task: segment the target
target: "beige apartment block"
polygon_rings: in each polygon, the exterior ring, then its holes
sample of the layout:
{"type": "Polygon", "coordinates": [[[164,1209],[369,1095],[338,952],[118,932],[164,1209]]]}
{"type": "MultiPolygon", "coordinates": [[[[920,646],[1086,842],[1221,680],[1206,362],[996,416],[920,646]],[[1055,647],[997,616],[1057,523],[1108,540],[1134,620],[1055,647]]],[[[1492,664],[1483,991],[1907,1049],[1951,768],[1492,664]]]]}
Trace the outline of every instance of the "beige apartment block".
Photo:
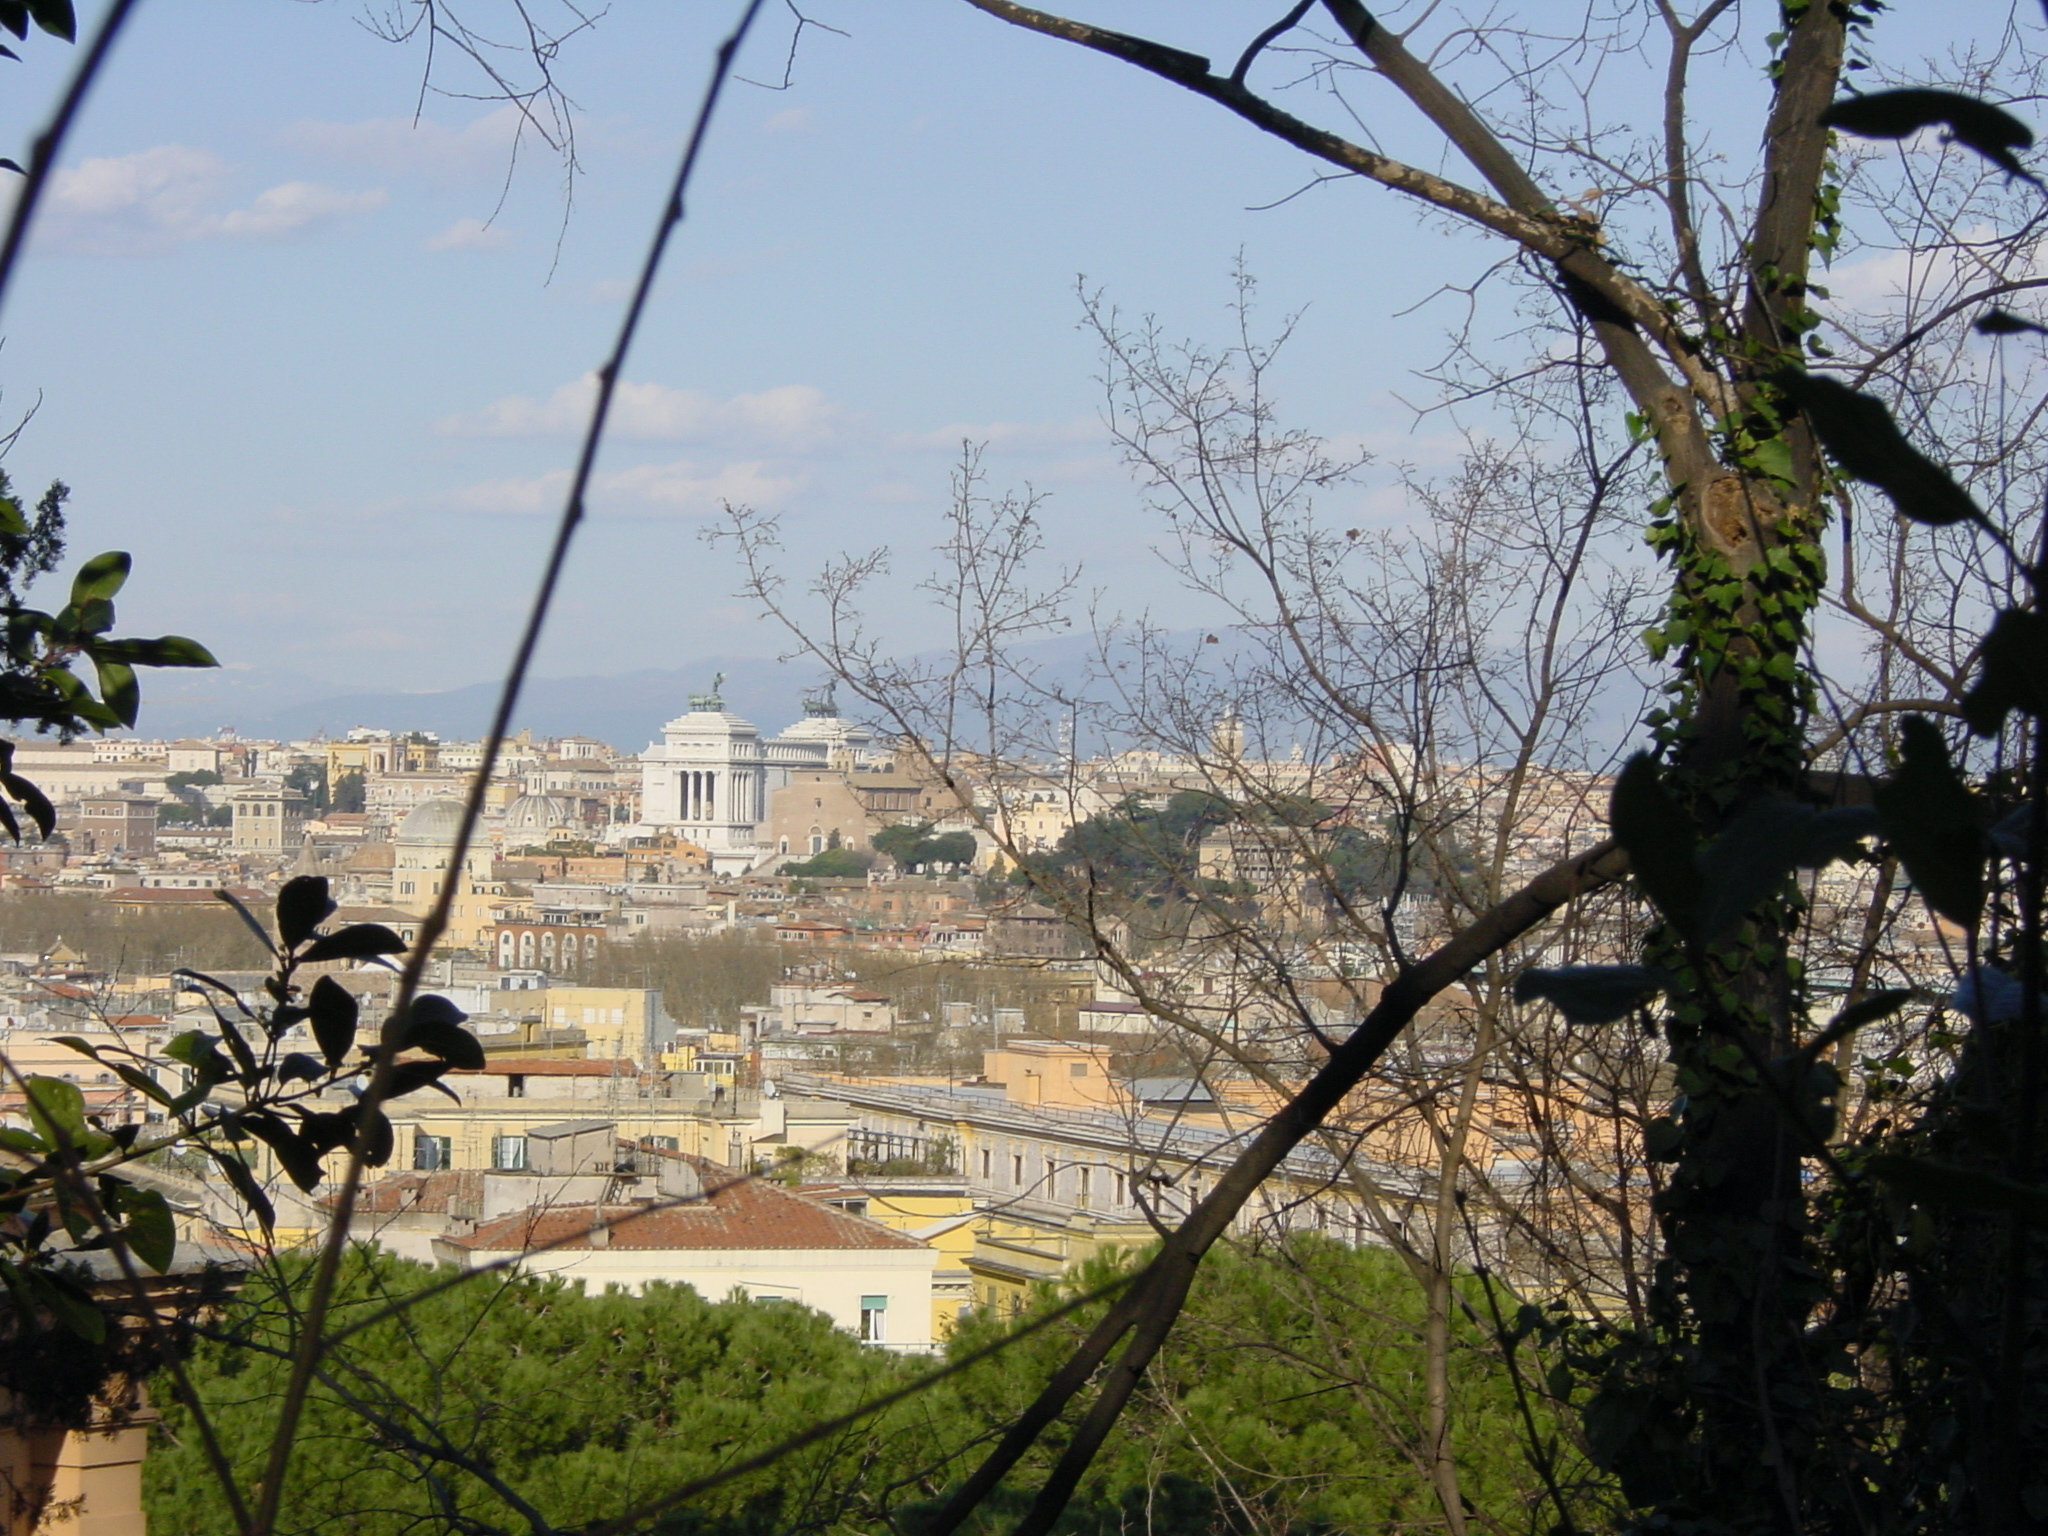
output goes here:
{"type": "Polygon", "coordinates": [[[553,1029],[580,1028],[585,1034],[591,1056],[631,1060],[645,1070],[655,1067],[674,1040],[675,1024],[663,1006],[657,989],[552,986],[531,995],[542,1008],[544,1022],[553,1029]]]}
{"type": "Polygon", "coordinates": [[[237,853],[295,855],[304,841],[305,800],[299,791],[280,785],[239,789],[232,798],[231,850],[237,853]]]}

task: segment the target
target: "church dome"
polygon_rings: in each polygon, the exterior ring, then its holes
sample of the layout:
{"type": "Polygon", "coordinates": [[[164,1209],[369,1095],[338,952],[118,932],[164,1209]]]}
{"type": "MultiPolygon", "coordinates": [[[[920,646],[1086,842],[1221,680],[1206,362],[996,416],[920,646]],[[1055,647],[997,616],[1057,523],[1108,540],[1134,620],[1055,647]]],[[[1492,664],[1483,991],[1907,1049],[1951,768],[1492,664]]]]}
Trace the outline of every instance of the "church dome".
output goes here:
{"type": "Polygon", "coordinates": [[[548,834],[559,828],[580,825],[580,819],[576,804],[566,797],[530,794],[521,795],[509,804],[504,814],[503,827],[507,837],[532,837],[544,840],[548,834]]]}
{"type": "Polygon", "coordinates": [[[394,840],[399,843],[415,845],[452,846],[457,837],[465,812],[462,802],[446,796],[439,796],[423,802],[407,814],[399,825],[394,840]]]}

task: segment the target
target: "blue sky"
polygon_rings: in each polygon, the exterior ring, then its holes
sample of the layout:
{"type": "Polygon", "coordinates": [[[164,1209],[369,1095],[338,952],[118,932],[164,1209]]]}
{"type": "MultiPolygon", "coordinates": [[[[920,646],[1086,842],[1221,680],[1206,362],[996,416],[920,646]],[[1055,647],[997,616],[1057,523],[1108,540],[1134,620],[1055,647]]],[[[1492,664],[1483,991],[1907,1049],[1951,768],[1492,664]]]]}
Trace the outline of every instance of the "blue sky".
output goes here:
{"type": "MultiPolygon", "coordinates": [[[[74,485],[75,551],[128,547],[138,556],[123,629],[197,635],[231,667],[374,688],[441,689],[492,676],[506,654],[570,462],[587,372],[604,353],[716,38],[735,7],[689,0],[626,0],[562,50],[557,74],[578,105],[579,180],[565,217],[561,163],[538,143],[514,151],[508,108],[429,94],[413,121],[424,55],[373,37],[357,0],[146,0],[78,129],[1,322],[4,407],[41,406],[6,465],[23,488],[57,475],[74,485]]],[[[1240,251],[1272,312],[1307,309],[1280,383],[1292,419],[1399,459],[1440,462],[1448,428],[1406,408],[1451,316],[1437,285],[1474,278],[1499,253],[1367,187],[1328,185],[1261,212],[1311,179],[1302,157],[1162,82],[1004,26],[952,0],[811,0],[812,13],[851,34],[807,33],[788,91],[733,86],[639,348],[587,531],[538,669],[544,674],[613,673],[780,647],[734,596],[734,571],[698,537],[724,495],[783,513],[797,555],[887,543],[908,573],[930,548],[959,438],[986,440],[992,482],[1045,490],[1048,535],[1113,607],[1207,623],[1159,574],[1140,495],[1103,441],[1092,344],[1078,330],[1077,277],[1186,334],[1219,338],[1240,251]]],[[[1242,43],[1244,6],[1182,0],[1095,6],[1108,23],[1221,54],[1242,43]]],[[[25,148],[74,52],[32,37],[22,65],[0,65],[0,140],[25,148]]],[[[789,28],[771,9],[741,73],[778,78],[789,28]]],[[[930,619],[909,599],[891,612],[904,645],[930,643],[930,619]]],[[[1342,516],[1394,520],[1399,505],[1368,490],[1342,516]]],[[[487,24],[510,8],[472,0],[487,24]]]]}

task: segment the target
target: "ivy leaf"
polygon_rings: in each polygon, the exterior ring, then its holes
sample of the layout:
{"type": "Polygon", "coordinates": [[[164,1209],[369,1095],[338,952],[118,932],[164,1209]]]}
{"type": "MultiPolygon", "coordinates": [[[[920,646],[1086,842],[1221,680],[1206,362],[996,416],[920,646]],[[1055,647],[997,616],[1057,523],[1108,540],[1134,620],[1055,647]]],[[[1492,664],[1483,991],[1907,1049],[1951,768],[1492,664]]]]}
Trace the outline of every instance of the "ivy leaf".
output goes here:
{"type": "Polygon", "coordinates": [[[1878,831],[1878,816],[1866,807],[1819,809],[1780,798],[1768,798],[1750,806],[1701,852],[1698,860],[1702,881],[1698,938],[1711,945],[1727,935],[1753,909],[1772,894],[1795,869],[1820,867],[1854,853],[1861,839],[1878,831]]]}
{"type": "Polygon", "coordinates": [[[236,989],[229,984],[209,974],[192,969],[180,967],[170,973],[173,977],[199,984],[186,989],[203,993],[206,988],[217,991],[235,1004],[245,1016],[254,1017],[236,989]]]}
{"type": "Polygon", "coordinates": [[[150,639],[129,638],[104,642],[98,649],[101,653],[132,664],[160,667],[208,668],[219,666],[218,661],[206,647],[186,637],[173,635],[150,639]]]}
{"type": "Polygon", "coordinates": [[[40,29],[67,42],[74,42],[76,37],[76,22],[72,0],[27,0],[29,12],[40,29]]]}
{"type": "Polygon", "coordinates": [[[1821,114],[1820,123],[1861,137],[1900,140],[1926,128],[1943,125],[1954,138],[2011,174],[2032,180],[2013,152],[2033,146],[2032,130],[2010,113],[1970,95],[1930,88],[1905,88],[1856,96],[1837,101],[1821,114]]]}
{"type": "Polygon", "coordinates": [[[128,578],[132,567],[132,558],[126,551],[111,551],[98,555],[84,564],[74,578],[70,599],[71,606],[82,609],[91,602],[109,600],[120,591],[128,578]]]}
{"type": "Polygon", "coordinates": [[[60,1271],[38,1268],[25,1271],[26,1281],[38,1298],[65,1328],[77,1336],[94,1343],[104,1342],[107,1331],[106,1318],[88,1289],[73,1277],[60,1271]]]}
{"type": "Polygon", "coordinates": [[[226,888],[215,889],[215,896],[233,908],[250,932],[255,936],[266,952],[274,955],[276,951],[269,935],[247,905],[226,888]]]}
{"type": "Polygon", "coordinates": [[[1958,1167],[1935,1160],[1898,1154],[1882,1154],[1869,1158],[1863,1165],[1873,1176],[1912,1202],[1990,1212],[2010,1212],[2040,1217],[2048,1214],[2048,1191],[1989,1172],[1958,1167]]]}
{"type": "Polygon", "coordinates": [[[172,1095],[168,1092],[147,1073],[138,1068],[122,1063],[114,1063],[112,1069],[123,1082],[157,1103],[169,1106],[174,1102],[172,1095]]]}
{"type": "Polygon", "coordinates": [[[416,1060],[397,1063],[391,1071],[389,1097],[394,1099],[408,1095],[423,1087],[432,1087],[459,1104],[459,1096],[438,1080],[449,1070],[449,1063],[439,1060],[416,1060]]]}
{"type": "Polygon", "coordinates": [[[191,1068],[195,1072],[197,1090],[203,1095],[203,1091],[234,1076],[233,1066],[218,1052],[216,1038],[198,1031],[191,1031],[174,1038],[163,1050],[164,1056],[191,1068]]]}
{"type": "Polygon", "coordinates": [[[446,1061],[451,1068],[480,1070],[485,1063],[485,1052],[474,1035],[460,1026],[469,1016],[446,997],[432,994],[415,997],[405,1014],[401,1028],[394,1030],[388,1024],[386,1038],[397,1035],[399,1047],[424,1050],[446,1061]]]}
{"type": "Polygon", "coordinates": [[[1524,970],[1515,981],[1513,997],[1519,1004],[1538,998],[1552,1003],[1573,1023],[1604,1024],[1620,1020],[1662,990],[1673,978],[1660,968],[1637,965],[1584,965],[1548,969],[1534,968],[1524,970]]]}
{"type": "Polygon", "coordinates": [[[1873,797],[1885,837],[1926,904],[1938,914],[1974,931],[1984,907],[1984,865],[1988,848],[1978,804],[1953,767],[1940,731],[1923,716],[1908,716],[1901,728],[1901,764],[1897,772],[1875,790],[1873,797]]]}
{"type": "Polygon", "coordinates": [[[1994,307],[1977,318],[1973,323],[1973,330],[1982,335],[1999,336],[2029,332],[2048,335],[2048,328],[1999,308],[1994,307]]]}
{"type": "Polygon", "coordinates": [[[433,1020],[422,1020],[409,1024],[404,1042],[406,1047],[427,1052],[439,1058],[453,1069],[480,1070],[486,1063],[485,1053],[475,1035],[457,1025],[433,1020]]]}
{"type": "Polygon", "coordinates": [[[300,1135],[315,1152],[322,1154],[346,1146],[354,1135],[355,1118],[351,1111],[328,1112],[310,1110],[296,1104],[293,1108],[301,1117],[300,1135]]]}
{"type": "Polygon", "coordinates": [[[328,1066],[333,1069],[342,1065],[356,1040],[360,1007],[353,995],[330,976],[321,976],[314,984],[307,1002],[310,1026],[328,1066]]]}
{"type": "Polygon", "coordinates": [[[96,655],[94,661],[102,700],[119,718],[124,726],[135,727],[140,708],[139,687],[133,668],[123,662],[105,659],[96,655]]]}
{"type": "Polygon", "coordinates": [[[319,1154],[281,1119],[267,1111],[258,1111],[241,1116],[238,1125],[270,1148],[287,1174],[302,1191],[310,1192],[318,1186],[323,1176],[319,1154]]]}
{"type": "Polygon", "coordinates": [[[42,837],[47,839],[55,829],[56,815],[54,806],[44,793],[30,781],[11,771],[0,771],[0,787],[26,810],[42,837]]]}
{"type": "Polygon", "coordinates": [[[2016,709],[2036,718],[2048,718],[2048,616],[2032,610],[2006,609],[1997,614],[1982,644],[1977,679],[1961,703],[1962,716],[1980,738],[1995,735],[2002,727],[2008,713],[2016,709]]]}
{"type": "Polygon", "coordinates": [[[1680,932],[1689,935],[1696,929],[1699,900],[1698,835],[1691,818],[1664,787],[1657,763],[1646,753],[1633,756],[1618,776],[1611,800],[1610,817],[1613,833],[1629,856],[1632,874],[1643,893],[1680,932]]]}
{"type": "Polygon", "coordinates": [[[37,1075],[26,1078],[25,1083],[28,1115],[37,1133],[53,1148],[68,1144],[75,1151],[91,1133],[85,1121],[83,1096],[77,1085],[61,1079],[37,1075]]]}
{"type": "Polygon", "coordinates": [[[1775,375],[1775,382],[1798,406],[1842,473],[1882,489],[1905,518],[1931,527],[1986,520],[1974,500],[1942,467],[1913,448],[1882,401],[1828,378],[1786,368],[1775,375]]]}
{"type": "Polygon", "coordinates": [[[131,1251],[148,1267],[160,1274],[169,1269],[175,1257],[176,1243],[175,1220],[165,1197],[160,1191],[126,1183],[120,1197],[124,1224],[123,1235],[131,1251]]]}
{"type": "Polygon", "coordinates": [[[405,952],[405,941],[389,928],[378,923],[349,925],[335,933],[317,938],[298,956],[302,964],[347,959],[363,959],[405,952]]]}
{"type": "Polygon", "coordinates": [[[250,1212],[267,1233],[275,1227],[275,1209],[272,1202],[256,1181],[245,1163],[225,1149],[210,1148],[215,1162],[250,1212]]]}
{"type": "Polygon", "coordinates": [[[295,948],[311,936],[315,928],[337,910],[337,905],[329,895],[329,881],[323,876],[301,875],[287,881],[276,898],[275,911],[279,937],[286,949],[295,948]]]}
{"type": "Polygon", "coordinates": [[[359,1104],[342,1113],[350,1118],[352,1135],[356,1137],[363,1162],[369,1167],[381,1167],[388,1163],[395,1149],[395,1135],[389,1118],[379,1109],[364,1115],[359,1104]]]}

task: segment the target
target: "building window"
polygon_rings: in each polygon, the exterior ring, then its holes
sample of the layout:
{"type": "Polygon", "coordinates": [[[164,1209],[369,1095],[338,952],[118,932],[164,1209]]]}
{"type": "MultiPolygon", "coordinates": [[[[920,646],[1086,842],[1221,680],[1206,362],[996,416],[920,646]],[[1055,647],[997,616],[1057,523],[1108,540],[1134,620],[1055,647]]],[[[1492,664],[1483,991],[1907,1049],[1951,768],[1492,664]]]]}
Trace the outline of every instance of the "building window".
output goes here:
{"type": "Polygon", "coordinates": [[[980,1151],[980,1172],[983,1180],[988,1181],[992,1179],[992,1170],[993,1154],[987,1148],[980,1151]]]}
{"type": "Polygon", "coordinates": [[[1024,1181],[1024,1158],[1022,1153],[1012,1155],[1012,1179],[1013,1187],[1022,1188],[1024,1181]]]}
{"type": "Polygon", "coordinates": [[[864,1342],[879,1343],[886,1341],[886,1319],[888,1300],[887,1295],[865,1295],[861,1297],[860,1318],[860,1337],[864,1342]]]}
{"type": "Polygon", "coordinates": [[[1088,1066],[1086,1062],[1077,1061],[1070,1065],[1070,1076],[1076,1078],[1086,1077],[1088,1073],[1088,1066]]]}
{"type": "Polygon", "coordinates": [[[506,1171],[523,1171],[526,1167],[526,1141],[524,1135],[500,1135],[493,1138],[492,1164],[494,1168],[506,1171]]]}
{"type": "Polygon", "coordinates": [[[1084,1165],[1078,1167],[1076,1172],[1077,1186],[1077,1204],[1083,1208],[1087,1207],[1090,1199],[1092,1182],[1092,1169],[1084,1165]]]}
{"type": "Polygon", "coordinates": [[[507,1078],[507,1098],[522,1098],[526,1096],[526,1076],[522,1074],[510,1074],[507,1078]]]}
{"type": "Polygon", "coordinates": [[[450,1167],[452,1150],[450,1137],[415,1133],[413,1170],[427,1172],[443,1170],[450,1167]]]}
{"type": "Polygon", "coordinates": [[[1118,1171],[1114,1176],[1114,1189],[1116,1204],[1120,1207],[1129,1204],[1129,1187],[1127,1175],[1118,1171]]]}

